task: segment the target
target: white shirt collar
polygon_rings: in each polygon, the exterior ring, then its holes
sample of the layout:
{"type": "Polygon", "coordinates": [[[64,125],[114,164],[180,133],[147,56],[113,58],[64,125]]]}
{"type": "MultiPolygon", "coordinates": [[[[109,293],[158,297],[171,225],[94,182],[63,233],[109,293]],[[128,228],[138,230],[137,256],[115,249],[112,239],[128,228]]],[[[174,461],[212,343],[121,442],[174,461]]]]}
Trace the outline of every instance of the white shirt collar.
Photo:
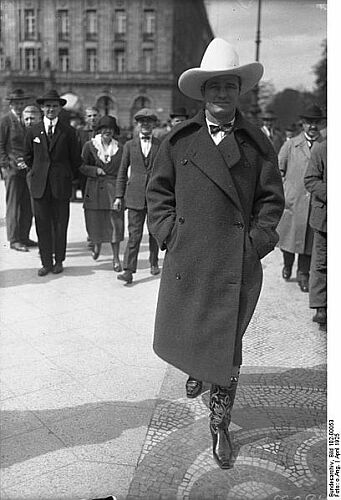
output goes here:
{"type": "Polygon", "coordinates": [[[58,117],[57,117],[52,120],[48,119],[45,115],[43,118],[43,121],[46,132],[48,131],[48,128],[52,122],[53,132],[54,132],[56,125],[58,121],[58,117]]]}
{"type": "MultiPolygon", "coordinates": [[[[209,134],[217,146],[224,138],[226,134],[222,131],[220,131],[216,134],[211,134],[210,129],[210,125],[212,125],[217,126],[218,124],[213,122],[207,118],[206,114],[205,117],[205,118],[209,134]]],[[[229,123],[233,126],[235,122],[235,117],[227,123],[229,123]]]]}

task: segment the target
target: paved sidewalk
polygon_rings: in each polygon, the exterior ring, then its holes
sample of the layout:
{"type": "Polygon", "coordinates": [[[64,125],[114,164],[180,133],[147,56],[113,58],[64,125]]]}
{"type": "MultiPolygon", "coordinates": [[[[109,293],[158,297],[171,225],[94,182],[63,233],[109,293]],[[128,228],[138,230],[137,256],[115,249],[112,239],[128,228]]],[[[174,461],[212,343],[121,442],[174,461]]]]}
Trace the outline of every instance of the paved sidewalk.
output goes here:
{"type": "MultiPolygon", "coordinates": [[[[208,423],[208,392],[193,401],[184,397],[185,374],[163,363],[152,351],[153,324],[159,279],[149,274],[147,234],[143,241],[136,278],[132,285],[123,285],[112,270],[111,252],[106,244],[98,261],[93,261],[85,244],[85,233],[81,203],[72,203],[67,256],[64,273],[40,278],[36,275],[40,264],[36,248],[25,254],[10,250],[6,241],[5,226],[0,224],[1,434],[1,499],[81,500],[115,495],[118,499],[225,500],[305,498],[308,493],[324,499],[326,492],[326,392],[326,335],[311,320],[307,294],[302,294],[294,280],[286,284],[280,277],[281,256],[278,249],[264,260],[264,286],[260,302],[245,338],[243,367],[236,399],[231,427],[236,456],[233,469],[221,472],[212,459],[208,423]]],[[[0,185],[0,221],[3,216],[3,181],[0,185]]]]}

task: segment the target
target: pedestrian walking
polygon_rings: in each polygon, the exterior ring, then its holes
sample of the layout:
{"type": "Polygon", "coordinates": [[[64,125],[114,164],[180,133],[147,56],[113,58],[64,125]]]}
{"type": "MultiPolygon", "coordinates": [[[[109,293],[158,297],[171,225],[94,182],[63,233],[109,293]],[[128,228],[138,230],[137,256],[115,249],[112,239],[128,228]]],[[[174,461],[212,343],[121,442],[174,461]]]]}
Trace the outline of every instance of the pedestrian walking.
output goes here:
{"type": "Polygon", "coordinates": [[[7,238],[10,244],[10,248],[17,251],[27,252],[30,247],[36,247],[37,243],[29,238],[32,222],[32,213],[29,189],[27,182],[27,167],[23,158],[24,152],[25,126],[22,120],[22,113],[30,96],[25,93],[25,91],[19,88],[9,93],[6,99],[8,101],[10,110],[3,118],[0,123],[0,166],[5,183],[6,193],[6,220],[7,238]]]}
{"type": "MultiPolygon", "coordinates": [[[[134,118],[137,123],[136,132],[136,136],[124,145],[122,160],[117,178],[115,208],[118,212],[122,209],[124,195],[125,197],[125,203],[128,210],[128,230],[129,236],[124,255],[123,273],[118,275],[118,279],[124,281],[129,284],[133,281],[133,275],[136,271],[137,267],[138,254],[143,234],[143,229],[147,213],[146,196],[146,189],[152,169],[154,159],[160,144],[159,140],[153,137],[152,133],[157,121],[157,115],[150,108],[143,108],[136,113],[134,118]],[[129,182],[127,174],[130,166],[130,173],[129,182]]],[[[149,233],[149,248],[150,274],[155,275],[160,273],[158,262],[158,246],[156,241],[153,236],[149,233]]]]}
{"type": "Polygon", "coordinates": [[[28,129],[25,141],[24,159],[31,172],[30,182],[32,195],[34,202],[34,210],[42,268],[38,270],[38,275],[42,277],[51,272],[58,274],[63,271],[63,262],[65,258],[67,239],[67,231],[69,219],[69,204],[72,191],[72,179],[76,174],[82,162],[79,143],[74,129],[70,126],[58,119],[59,113],[67,101],[59,96],[56,90],[50,90],[37,100],[43,111],[43,120],[28,129]]]}
{"type": "Polygon", "coordinates": [[[122,147],[117,140],[120,130],[114,117],[110,116],[104,116],[98,121],[95,137],[85,143],[82,152],[83,163],[80,170],[87,178],[83,205],[85,214],[86,228],[90,239],[93,244],[92,257],[96,261],[100,254],[102,242],[110,242],[113,254],[113,268],[115,272],[121,272],[122,268],[119,256],[120,243],[124,238],[124,210],[114,210],[114,206],[117,175],[122,157],[122,147]]]}
{"type": "Polygon", "coordinates": [[[327,141],[326,138],[323,142],[315,144],[311,150],[311,157],[304,178],[304,184],[307,191],[311,193],[311,211],[309,221],[310,226],[314,232],[310,273],[309,305],[311,309],[316,309],[316,313],[313,317],[313,321],[325,326],[327,322],[327,141]]]}
{"type": "Polygon", "coordinates": [[[238,98],[256,85],[263,73],[263,66],[258,62],[240,66],[238,54],[226,40],[216,38],[208,46],[199,67],[186,70],[179,78],[179,90],[188,97],[203,101],[205,107],[197,115],[177,126],[161,144],[147,191],[149,228],[162,249],[166,250],[159,292],[155,323],[154,350],[164,360],[190,375],[192,379],[211,383],[210,400],[210,427],[213,443],[213,455],[221,469],[231,467],[232,448],[228,429],[242,361],[242,339],[257,303],[262,283],[262,268],[260,260],[272,251],[278,240],[276,228],[284,207],[283,190],[276,155],[270,142],[261,131],[246,120],[237,108],[238,98]]]}
{"type": "Polygon", "coordinates": [[[295,258],[295,254],[298,254],[297,265],[297,280],[302,292],[309,292],[309,275],[313,237],[313,232],[308,222],[310,213],[310,194],[304,186],[304,176],[311,156],[310,149],[315,142],[322,142],[323,138],[320,133],[325,117],[321,109],[316,105],[309,105],[301,115],[303,130],[299,135],[285,142],[279,153],[279,166],[283,179],[285,198],[285,209],[278,227],[280,237],[279,246],[282,251],[284,263],[281,276],[286,280],[290,279],[295,258]]]}
{"type": "Polygon", "coordinates": [[[281,132],[275,124],[276,122],[276,117],[275,113],[271,110],[267,110],[261,115],[262,123],[263,123],[261,129],[268,138],[272,144],[276,153],[278,153],[285,139],[284,138],[281,132]]]}

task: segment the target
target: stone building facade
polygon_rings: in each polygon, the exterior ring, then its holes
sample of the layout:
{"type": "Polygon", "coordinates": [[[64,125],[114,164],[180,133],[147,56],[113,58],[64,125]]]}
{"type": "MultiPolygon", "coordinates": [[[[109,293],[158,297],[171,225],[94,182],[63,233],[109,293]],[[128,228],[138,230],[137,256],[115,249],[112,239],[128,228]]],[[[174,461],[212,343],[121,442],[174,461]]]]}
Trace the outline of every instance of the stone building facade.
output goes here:
{"type": "Polygon", "coordinates": [[[21,87],[34,96],[38,96],[51,87],[56,88],[61,95],[66,94],[82,108],[88,105],[97,105],[103,114],[112,114],[118,117],[120,125],[127,130],[132,124],[132,118],[137,109],[149,105],[156,110],[161,121],[167,120],[171,108],[184,105],[193,114],[197,108],[197,103],[182,96],[177,89],[177,80],[180,73],[189,67],[199,65],[203,51],[213,37],[203,0],[0,0],[0,116],[8,108],[4,99],[10,89],[21,87]]]}

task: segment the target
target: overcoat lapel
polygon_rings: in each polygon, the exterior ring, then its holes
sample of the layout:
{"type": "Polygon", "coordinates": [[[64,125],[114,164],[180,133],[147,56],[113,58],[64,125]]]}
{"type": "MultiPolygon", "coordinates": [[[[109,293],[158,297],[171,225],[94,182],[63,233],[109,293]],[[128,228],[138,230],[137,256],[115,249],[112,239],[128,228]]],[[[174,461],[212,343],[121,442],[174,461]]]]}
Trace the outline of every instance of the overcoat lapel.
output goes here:
{"type": "Polygon", "coordinates": [[[40,122],[39,125],[39,132],[40,130],[39,136],[41,143],[44,147],[46,151],[46,154],[49,155],[49,151],[48,140],[46,135],[44,126],[43,122],[40,122]]]}
{"type": "MultiPolygon", "coordinates": [[[[198,132],[188,151],[188,159],[190,160],[209,178],[225,192],[230,198],[239,210],[242,211],[241,204],[231,175],[228,167],[222,155],[208,133],[205,126],[202,126],[198,131],[198,132]]],[[[236,158],[236,151],[230,154],[234,162],[236,158]]]]}

